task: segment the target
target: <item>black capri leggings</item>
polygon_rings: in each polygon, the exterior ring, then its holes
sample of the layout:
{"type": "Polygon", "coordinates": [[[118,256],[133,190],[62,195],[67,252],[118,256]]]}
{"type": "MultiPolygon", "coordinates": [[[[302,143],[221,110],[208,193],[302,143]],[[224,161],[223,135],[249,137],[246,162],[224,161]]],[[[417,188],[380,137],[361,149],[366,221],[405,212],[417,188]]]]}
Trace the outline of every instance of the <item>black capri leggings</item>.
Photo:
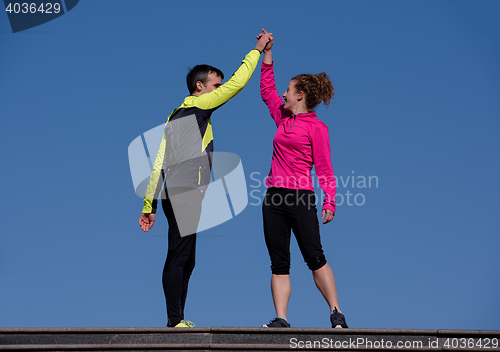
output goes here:
{"type": "Polygon", "coordinates": [[[281,188],[269,188],[265,196],[263,204],[263,218],[265,239],[271,261],[271,269],[273,274],[280,275],[288,275],[290,271],[290,247],[291,229],[293,231],[298,243],[299,248],[310,270],[314,271],[324,266],[326,261],[321,244],[317,211],[315,204],[316,198],[313,191],[281,188]]]}

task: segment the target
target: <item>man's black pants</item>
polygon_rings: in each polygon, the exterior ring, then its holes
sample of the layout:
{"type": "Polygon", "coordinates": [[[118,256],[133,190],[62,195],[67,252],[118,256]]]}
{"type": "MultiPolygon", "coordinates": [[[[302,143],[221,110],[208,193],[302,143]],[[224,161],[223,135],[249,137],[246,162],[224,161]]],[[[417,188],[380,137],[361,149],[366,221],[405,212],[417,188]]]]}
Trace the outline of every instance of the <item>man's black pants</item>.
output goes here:
{"type": "Polygon", "coordinates": [[[162,279],[164,292],[166,301],[168,322],[167,326],[174,326],[184,319],[184,309],[188,288],[188,283],[195,264],[196,238],[196,232],[201,214],[201,206],[204,194],[201,190],[189,188],[173,188],[168,190],[167,196],[162,199],[162,208],[169,224],[168,235],[168,251],[166,261],[164,266],[162,279]]]}

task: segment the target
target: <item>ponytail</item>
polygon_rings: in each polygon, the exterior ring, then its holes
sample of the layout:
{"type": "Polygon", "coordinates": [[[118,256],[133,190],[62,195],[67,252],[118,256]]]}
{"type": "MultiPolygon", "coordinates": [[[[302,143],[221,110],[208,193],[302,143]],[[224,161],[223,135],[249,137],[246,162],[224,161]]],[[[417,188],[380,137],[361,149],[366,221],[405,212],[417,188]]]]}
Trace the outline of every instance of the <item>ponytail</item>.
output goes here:
{"type": "Polygon", "coordinates": [[[315,75],[309,74],[301,74],[292,78],[295,82],[295,88],[297,92],[303,91],[305,95],[307,108],[310,110],[317,106],[322,100],[327,107],[334,96],[334,89],[328,75],[324,72],[315,75]]]}

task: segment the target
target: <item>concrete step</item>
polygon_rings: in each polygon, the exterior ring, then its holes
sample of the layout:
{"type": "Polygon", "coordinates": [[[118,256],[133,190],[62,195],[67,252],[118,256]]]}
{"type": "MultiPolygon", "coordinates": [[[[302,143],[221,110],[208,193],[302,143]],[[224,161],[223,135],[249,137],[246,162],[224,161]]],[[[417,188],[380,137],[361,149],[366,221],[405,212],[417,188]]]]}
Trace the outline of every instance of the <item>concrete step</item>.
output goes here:
{"type": "Polygon", "coordinates": [[[440,350],[467,351],[500,351],[500,331],[468,330],[415,330],[381,329],[330,329],[296,328],[283,329],[277,328],[245,328],[212,327],[208,328],[0,328],[0,351],[152,351],[274,351],[306,350],[313,351],[339,350],[344,351],[378,351],[401,350],[435,351],[440,350]]]}

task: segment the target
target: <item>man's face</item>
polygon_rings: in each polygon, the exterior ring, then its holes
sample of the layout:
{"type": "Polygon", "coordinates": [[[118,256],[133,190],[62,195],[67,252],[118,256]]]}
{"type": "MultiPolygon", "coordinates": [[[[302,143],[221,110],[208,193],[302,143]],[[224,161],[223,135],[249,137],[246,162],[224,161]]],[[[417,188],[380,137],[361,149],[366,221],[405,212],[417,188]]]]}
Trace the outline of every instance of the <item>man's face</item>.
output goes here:
{"type": "Polygon", "coordinates": [[[202,94],[209,93],[218,88],[218,87],[222,85],[222,80],[220,76],[213,72],[212,72],[207,75],[207,80],[206,85],[202,85],[202,89],[200,93],[200,95],[202,94]]]}

